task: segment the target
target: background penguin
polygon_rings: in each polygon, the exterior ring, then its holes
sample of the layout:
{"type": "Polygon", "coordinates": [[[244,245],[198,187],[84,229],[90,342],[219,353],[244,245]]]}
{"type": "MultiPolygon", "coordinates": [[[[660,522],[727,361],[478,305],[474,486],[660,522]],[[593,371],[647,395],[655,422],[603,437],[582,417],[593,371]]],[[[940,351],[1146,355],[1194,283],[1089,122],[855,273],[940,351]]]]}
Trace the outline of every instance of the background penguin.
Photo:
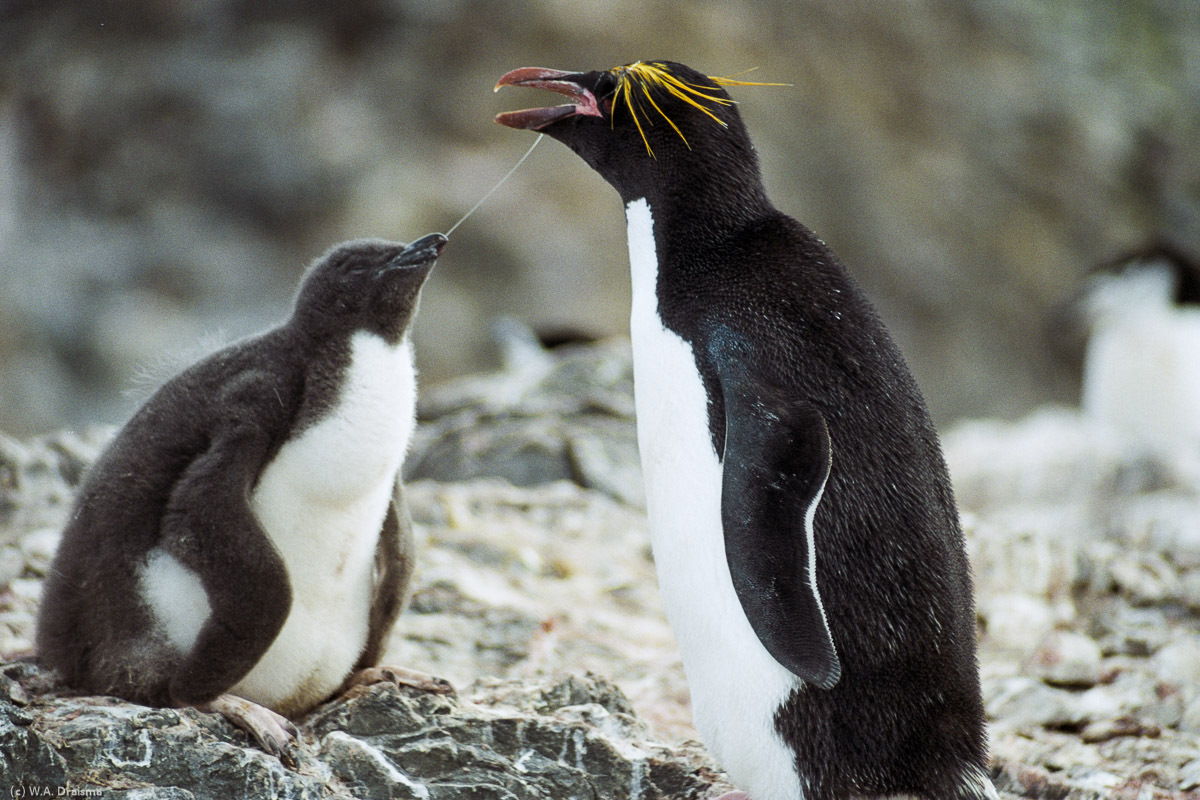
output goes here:
{"type": "Polygon", "coordinates": [[[534,68],[513,70],[496,84],[544,88],[568,96],[569,104],[500,114],[500,124],[542,131],[569,146],[618,190],[626,208],[633,291],[631,322],[639,444],[646,482],[655,560],[668,617],[678,639],[691,692],[695,725],[714,756],[754,800],[915,797],[943,800],[996,797],[986,775],[986,744],[977,668],[971,582],[954,500],[938,442],[917,386],[875,312],[832,252],[807,229],[775,209],[765,195],[755,153],[734,105],[720,86],[740,82],[710,78],[675,62],[641,62],[612,70],[574,73],[534,68]]]}
{"type": "Polygon", "coordinates": [[[1160,244],[1140,252],[1127,254],[1096,271],[1074,304],[1089,334],[1084,358],[1081,403],[1084,412],[1092,419],[1159,449],[1200,444],[1200,265],[1178,248],[1160,244]]]}
{"type": "Polygon", "coordinates": [[[86,477],[45,584],[37,626],[37,656],[70,686],[159,706],[198,706],[221,711],[255,735],[271,752],[284,753],[291,731],[287,720],[261,707],[294,717],[356,680],[393,676],[355,672],[375,665],[405,596],[412,569],[411,525],[397,476],[415,423],[415,377],[408,334],[422,286],[447,238],[433,233],[407,245],[369,239],[342,244],[314,263],[301,284],[292,316],[284,325],[219,351],[176,376],[153,395],[116,436],[86,477]]]}

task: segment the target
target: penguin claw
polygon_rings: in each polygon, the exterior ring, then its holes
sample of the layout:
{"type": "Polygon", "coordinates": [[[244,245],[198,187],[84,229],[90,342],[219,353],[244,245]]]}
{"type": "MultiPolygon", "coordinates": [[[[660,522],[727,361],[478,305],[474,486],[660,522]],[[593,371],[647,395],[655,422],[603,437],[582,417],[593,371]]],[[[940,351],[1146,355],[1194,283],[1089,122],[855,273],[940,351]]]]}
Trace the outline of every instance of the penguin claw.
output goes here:
{"type": "Polygon", "coordinates": [[[225,694],[198,708],[203,711],[219,713],[236,726],[247,732],[264,751],[278,758],[288,768],[297,768],[299,749],[297,740],[299,733],[295,725],[285,717],[263,706],[233,695],[225,694]]]}
{"type": "Polygon", "coordinates": [[[403,667],[393,666],[376,666],[362,669],[354,673],[348,678],[344,687],[344,692],[356,686],[380,683],[391,683],[412,688],[429,693],[454,695],[456,691],[453,685],[445,679],[403,667]]]}

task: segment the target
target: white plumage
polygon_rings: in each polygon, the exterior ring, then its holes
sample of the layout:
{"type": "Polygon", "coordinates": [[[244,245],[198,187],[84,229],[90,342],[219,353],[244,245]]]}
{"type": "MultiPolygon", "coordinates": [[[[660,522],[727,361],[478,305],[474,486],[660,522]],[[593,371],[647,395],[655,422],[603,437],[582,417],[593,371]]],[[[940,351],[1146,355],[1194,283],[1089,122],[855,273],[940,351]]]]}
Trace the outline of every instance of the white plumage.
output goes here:
{"type": "Polygon", "coordinates": [[[211,611],[206,592],[198,575],[161,548],[154,548],[148,555],[146,562],[139,568],[139,590],[146,604],[154,611],[159,630],[173,648],[182,653],[190,650],[211,611]]]}
{"type": "Polygon", "coordinates": [[[667,616],[679,645],[691,694],[694,723],[709,750],[730,775],[755,800],[795,800],[804,796],[794,765],[794,755],[773,728],[773,717],[780,704],[800,685],[798,679],[769,655],[750,626],[733,586],[726,557],[721,514],[722,468],[709,436],[707,396],[690,345],[663,325],[658,309],[657,287],[658,269],[651,207],[644,199],[631,202],[626,209],[632,280],[631,336],[633,348],[638,440],[645,480],[654,558],[667,616]]]}

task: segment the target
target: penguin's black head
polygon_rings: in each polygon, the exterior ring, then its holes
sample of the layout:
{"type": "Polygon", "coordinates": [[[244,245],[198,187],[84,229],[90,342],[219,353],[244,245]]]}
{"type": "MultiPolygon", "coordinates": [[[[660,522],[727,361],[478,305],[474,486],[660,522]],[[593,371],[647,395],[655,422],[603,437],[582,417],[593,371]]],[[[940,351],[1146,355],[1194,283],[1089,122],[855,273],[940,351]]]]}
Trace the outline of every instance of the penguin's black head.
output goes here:
{"type": "Polygon", "coordinates": [[[494,87],[519,86],[546,89],[566,96],[570,103],[498,114],[495,121],[510,127],[540,131],[566,144],[620,192],[624,200],[655,196],[668,186],[684,192],[694,191],[697,185],[715,177],[736,187],[743,182],[756,192],[761,191],[756,157],[733,100],[722,87],[728,85],[759,85],[730,79],[709,77],[683,64],[666,61],[638,62],[608,70],[576,73],[540,68],[521,68],[504,74],[494,87]]]}
{"type": "Polygon", "coordinates": [[[333,335],[350,331],[368,330],[395,344],[403,337],[415,315],[421,289],[448,239],[436,232],[421,238],[408,245],[376,239],[355,240],[338,245],[312,264],[302,282],[296,301],[294,318],[308,331],[318,336],[333,335]]]}

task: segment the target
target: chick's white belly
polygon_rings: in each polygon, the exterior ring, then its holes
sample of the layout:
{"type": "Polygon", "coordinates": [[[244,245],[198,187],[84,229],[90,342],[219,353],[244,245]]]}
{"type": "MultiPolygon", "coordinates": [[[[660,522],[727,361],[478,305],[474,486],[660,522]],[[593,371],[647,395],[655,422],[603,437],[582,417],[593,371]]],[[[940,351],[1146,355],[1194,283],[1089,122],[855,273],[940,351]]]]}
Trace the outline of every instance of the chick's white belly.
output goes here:
{"type": "Polygon", "coordinates": [[[293,601],[287,621],[265,655],[230,692],[287,713],[302,710],[333,693],[353,668],[366,644],[373,591],[374,555],[412,429],[414,377],[407,343],[391,349],[376,337],[360,335],[352,339],[352,359],[337,406],[328,416],[285,444],[264,471],[252,495],[251,506],[286,566],[293,601]]]}
{"type": "MultiPolygon", "coordinates": [[[[286,713],[302,710],[332,694],[353,668],[366,643],[373,589],[373,555],[391,495],[392,484],[381,484],[350,508],[332,509],[323,504],[292,499],[291,519],[283,519],[265,509],[259,512],[262,523],[275,542],[286,565],[292,592],[292,606],[283,627],[262,659],[230,692],[286,713]]],[[[255,507],[273,494],[271,486],[255,492],[255,507]]]]}

